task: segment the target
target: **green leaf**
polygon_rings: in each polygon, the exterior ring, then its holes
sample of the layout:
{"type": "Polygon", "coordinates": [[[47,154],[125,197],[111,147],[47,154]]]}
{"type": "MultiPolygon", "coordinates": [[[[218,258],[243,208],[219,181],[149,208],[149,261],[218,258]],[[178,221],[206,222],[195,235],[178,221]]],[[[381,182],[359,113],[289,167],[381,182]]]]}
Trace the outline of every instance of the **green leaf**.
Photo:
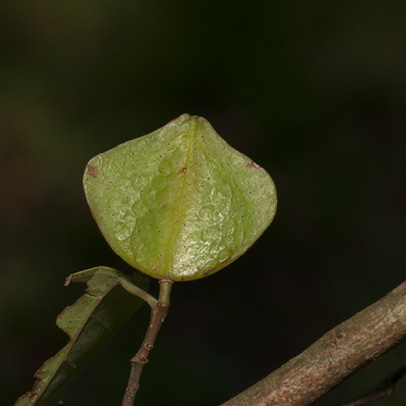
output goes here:
{"type": "Polygon", "coordinates": [[[246,156],[235,150],[224,141],[204,118],[184,114],[153,133],[122,144],[90,160],[84,174],[84,188],[88,203],[95,219],[105,238],[114,251],[132,266],[155,278],[168,277],[175,281],[197,279],[211,274],[221,269],[244,253],[271,223],[276,211],[276,191],[273,181],[267,172],[246,156]]]}
{"type": "MultiPolygon", "coordinates": [[[[64,387],[79,371],[107,342],[131,316],[144,301],[129,293],[120,286],[119,278],[129,279],[117,270],[105,267],[97,267],[73,274],[67,280],[66,286],[71,282],[86,282],[88,287],[87,293],[71,306],[67,308],[57,317],[56,325],[69,335],[70,339],[69,343],[59,352],[55,356],[44,363],[34,376],[36,380],[32,390],[18,399],[14,406],[44,406],[54,398],[58,391],[64,387]]],[[[136,274],[130,281],[145,289],[147,282],[146,278],[136,274]]]]}

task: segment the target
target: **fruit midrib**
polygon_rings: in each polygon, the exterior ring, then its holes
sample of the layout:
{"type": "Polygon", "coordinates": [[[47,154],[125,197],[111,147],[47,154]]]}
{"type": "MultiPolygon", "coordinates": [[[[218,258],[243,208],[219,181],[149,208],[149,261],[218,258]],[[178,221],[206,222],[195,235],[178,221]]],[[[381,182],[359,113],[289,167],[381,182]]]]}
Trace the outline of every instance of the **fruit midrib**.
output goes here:
{"type": "Polygon", "coordinates": [[[170,246],[167,264],[166,263],[166,268],[167,276],[170,277],[171,269],[173,265],[174,250],[180,233],[181,228],[184,223],[181,219],[182,213],[184,208],[185,198],[183,198],[187,183],[187,178],[189,174],[190,170],[190,165],[189,165],[194,147],[195,130],[196,124],[194,119],[192,119],[190,128],[188,131],[190,138],[188,150],[185,164],[185,168],[181,169],[186,171],[184,174],[183,179],[178,197],[179,204],[172,217],[169,224],[173,224],[175,229],[169,245],[170,246]]]}

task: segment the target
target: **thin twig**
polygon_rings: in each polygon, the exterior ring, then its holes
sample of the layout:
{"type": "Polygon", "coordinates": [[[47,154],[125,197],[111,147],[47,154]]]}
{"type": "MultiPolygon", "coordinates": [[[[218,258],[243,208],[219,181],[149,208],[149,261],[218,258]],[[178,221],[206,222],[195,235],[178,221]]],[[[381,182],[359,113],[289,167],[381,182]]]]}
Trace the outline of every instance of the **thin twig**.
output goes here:
{"type": "Polygon", "coordinates": [[[393,393],[396,384],[406,373],[406,362],[402,364],[388,375],[378,384],[368,391],[347,402],[338,404],[334,406],[362,406],[367,404],[389,396],[393,393]]]}
{"type": "Polygon", "coordinates": [[[127,388],[125,394],[123,401],[122,406],[133,406],[136,394],[139,388],[139,383],[143,368],[148,362],[148,356],[153,347],[158,333],[169,310],[170,301],[169,301],[171,289],[173,282],[169,279],[163,279],[159,281],[160,285],[160,291],[158,301],[156,305],[152,307],[150,323],[143,342],[136,355],[130,360],[131,364],[131,370],[127,388]]]}

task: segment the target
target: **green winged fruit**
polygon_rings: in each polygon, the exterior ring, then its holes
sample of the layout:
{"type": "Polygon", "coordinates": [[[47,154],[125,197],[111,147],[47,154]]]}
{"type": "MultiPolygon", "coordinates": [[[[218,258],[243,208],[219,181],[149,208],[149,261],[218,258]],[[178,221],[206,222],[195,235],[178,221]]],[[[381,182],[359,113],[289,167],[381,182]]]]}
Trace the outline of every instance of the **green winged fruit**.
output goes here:
{"type": "Polygon", "coordinates": [[[251,246],[270,224],[276,212],[276,189],[269,174],[245,155],[235,150],[222,139],[204,118],[183,114],[163,127],[149,134],[124,143],[91,159],[86,168],[83,181],[87,200],[94,217],[107,242],[118,255],[135,268],[157,279],[167,277],[175,281],[185,281],[201,278],[220,270],[240,256],[251,246]]]}

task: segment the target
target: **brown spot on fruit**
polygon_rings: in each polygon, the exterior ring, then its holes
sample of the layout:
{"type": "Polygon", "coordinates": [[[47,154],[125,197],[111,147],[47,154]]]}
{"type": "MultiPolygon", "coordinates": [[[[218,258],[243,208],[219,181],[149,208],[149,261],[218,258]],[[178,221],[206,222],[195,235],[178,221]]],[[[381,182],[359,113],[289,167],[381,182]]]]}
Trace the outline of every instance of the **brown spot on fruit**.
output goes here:
{"type": "Polygon", "coordinates": [[[253,168],[258,169],[261,167],[253,161],[252,162],[252,163],[246,165],[247,168],[253,168]]]}
{"type": "Polygon", "coordinates": [[[92,165],[87,165],[87,169],[88,169],[90,175],[94,177],[97,177],[99,175],[97,170],[95,170],[97,169],[91,166],[92,165]]]}

